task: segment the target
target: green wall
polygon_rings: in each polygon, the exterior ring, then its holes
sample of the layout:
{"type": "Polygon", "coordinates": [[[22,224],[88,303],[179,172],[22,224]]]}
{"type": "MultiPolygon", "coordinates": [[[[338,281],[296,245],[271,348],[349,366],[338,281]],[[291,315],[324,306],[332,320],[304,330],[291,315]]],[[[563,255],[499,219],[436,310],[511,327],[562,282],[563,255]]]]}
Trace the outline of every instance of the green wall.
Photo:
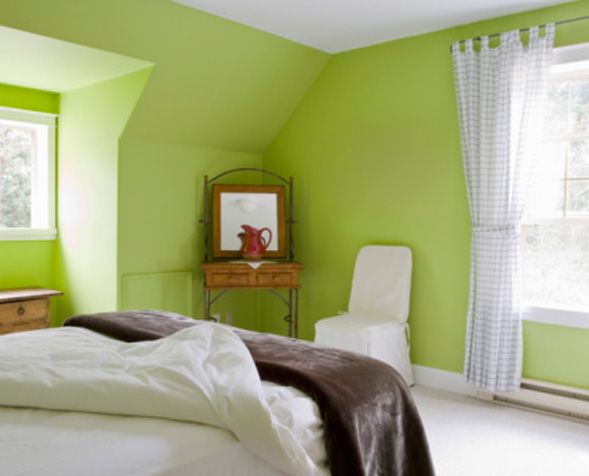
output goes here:
{"type": "Polygon", "coordinates": [[[56,258],[56,286],[66,293],[58,305],[57,323],[75,313],[105,311],[115,309],[117,305],[117,231],[119,139],[151,70],[151,68],[63,94],[61,100],[58,181],[58,224],[59,236],[56,258]]]}
{"type": "MultiPolygon", "coordinates": [[[[237,152],[191,146],[123,140],[121,144],[121,152],[119,190],[119,270],[121,276],[165,272],[198,270],[203,258],[202,226],[197,221],[202,217],[203,205],[202,187],[204,175],[211,177],[226,170],[239,167],[262,167],[262,158],[260,154],[237,152]]],[[[232,312],[235,324],[254,329],[258,327],[258,293],[252,292],[239,294],[233,292],[213,307],[213,312],[232,312]]],[[[202,317],[203,311],[202,275],[198,271],[194,273],[193,292],[193,317],[202,317]]],[[[241,176],[238,181],[248,180],[247,176],[241,176]]]]}
{"type": "MultiPolygon", "coordinates": [[[[54,240],[46,241],[0,241],[0,288],[20,287],[35,285],[50,287],[54,285],[54,270],[53,266],[54,252],[54,240]]],[[[57,114],[59,113],[59,94],[55,93],[24,88],[4,84],[0,84],[0,106],[57,114]]]]}
{"type": "MultiPolygon", "coordinates": [[[[298,224],[296,230],[298,258],[305,264],[301,309],[301,331],[303,337],[312,339],[314,322],[347,307],[355,255],[361,246],[369,244],[401,244],[410,246],[415,254],[411,309],[412,360],[418,364],[462,373],[469,272],[470,222],[462,168],[451,59],[449,47],[452,41],[490,33],[589,14],[589,2],[583,1],[386,43],[333,56],[263,158],[265,167],[296,178],[298,224]]],[[[526,324],[524,370],[526,376],[589,387],[589,375],[579,361],[589,362],[589,331],[559,328],[537,324],[526,324]]],[[[557,45],[589,41],[588,22],[558,26],[557,45]]],[[[275,320],[266,312],[263,326],[276,330],[275,320]]]]}
{"type": "Polygon", "coordinates": [[[59,114],[59,107],[60,97],[58,93],[33,89],[25,88],[13,85],[5,84],[0,84],[0,106],[48,113],[55,114],[59,114]]]}

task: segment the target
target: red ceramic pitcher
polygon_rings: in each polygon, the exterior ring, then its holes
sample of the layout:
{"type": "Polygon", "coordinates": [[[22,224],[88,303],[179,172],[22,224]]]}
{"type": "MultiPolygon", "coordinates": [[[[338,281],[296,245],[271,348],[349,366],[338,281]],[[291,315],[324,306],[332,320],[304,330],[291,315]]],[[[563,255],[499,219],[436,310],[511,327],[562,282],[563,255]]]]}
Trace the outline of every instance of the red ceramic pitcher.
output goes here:
{"type": "Polygon", "coordinates": [[[272,234],[271,230],[267,228],[257,229],[249,225],[242,225],[243,232],[239,233],[238,236],[242,241],[242,245],[240,251],[243,258],[249,261],[258,261],[262,258],[264,253],[272,240],[272,234]],[[269,233],[267,239],[261,235],[265,232],[269,233]]]}

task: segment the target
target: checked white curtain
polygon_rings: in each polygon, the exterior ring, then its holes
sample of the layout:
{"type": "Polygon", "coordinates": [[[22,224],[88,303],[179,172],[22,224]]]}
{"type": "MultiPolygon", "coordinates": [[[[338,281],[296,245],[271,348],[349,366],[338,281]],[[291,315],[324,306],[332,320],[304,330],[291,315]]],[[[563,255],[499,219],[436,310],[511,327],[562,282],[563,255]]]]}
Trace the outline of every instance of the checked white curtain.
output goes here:
{"type": "Polygon", "coordinates": [[[472,40],[466,40],[464,52],[457,41],[452,46],[452,51],[459,112],[462,152],[472,225],[469,306],[468,311],[465,362],[465,379],[478,387],[493,391],[510,391],[519,389],[521,377],[522,347],[521,320],[519,305],[519,273],[518,238],[534,145],[540,122],[544,92],[550,67],[554,36],[554,24],[549,24],[542,36],[538,27],[530,28],[529,44],[523,44],[518,30],[500,34],[500,45],[491,49],[488,36],[480,39],[480,51],[475,51],[472,40]]]}

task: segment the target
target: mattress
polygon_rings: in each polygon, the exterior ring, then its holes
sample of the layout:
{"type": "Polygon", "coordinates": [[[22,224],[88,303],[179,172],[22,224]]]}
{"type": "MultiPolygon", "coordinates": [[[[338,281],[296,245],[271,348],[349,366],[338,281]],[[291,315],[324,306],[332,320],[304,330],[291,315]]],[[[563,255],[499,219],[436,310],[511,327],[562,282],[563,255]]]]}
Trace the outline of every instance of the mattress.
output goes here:
{"type": "MultiPolygon", "coordinates": [[[[53,476],[192,475],[216,475],[270,476],[285,474],[267,463],[248,450],[230,431],[201,424],[154,418],[15,408],[0,408],[0,475],[5,476],[28,475],[53,476]]],[[[292,430],[317,461],[325,460],[322,427],[315,403],[296,389],[263,382],[264,392],[273,414],[292,430]]]]}

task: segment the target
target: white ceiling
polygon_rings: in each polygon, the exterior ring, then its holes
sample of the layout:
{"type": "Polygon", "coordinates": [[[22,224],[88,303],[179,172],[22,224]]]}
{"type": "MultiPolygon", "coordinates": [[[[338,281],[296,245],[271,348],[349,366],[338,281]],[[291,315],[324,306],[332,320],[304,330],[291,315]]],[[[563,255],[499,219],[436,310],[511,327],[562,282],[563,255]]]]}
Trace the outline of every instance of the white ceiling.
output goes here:
{"type": "Polygon", "coordinates": [[[334,53],[400,38],[433,31],[468,23],[566,2],[571,0],[172,0],[179,3],[253,27],[330,53],[334,53]]]}
{"type": "Polygon", "coordinates": [[[148,67],[151,63],[96,49],[86,47],[6,27],[0,27],[0,62],[3,66],[0,70],[0,83],[9,84],[55,92],[63,92],[83,87],[148,67]]]}

